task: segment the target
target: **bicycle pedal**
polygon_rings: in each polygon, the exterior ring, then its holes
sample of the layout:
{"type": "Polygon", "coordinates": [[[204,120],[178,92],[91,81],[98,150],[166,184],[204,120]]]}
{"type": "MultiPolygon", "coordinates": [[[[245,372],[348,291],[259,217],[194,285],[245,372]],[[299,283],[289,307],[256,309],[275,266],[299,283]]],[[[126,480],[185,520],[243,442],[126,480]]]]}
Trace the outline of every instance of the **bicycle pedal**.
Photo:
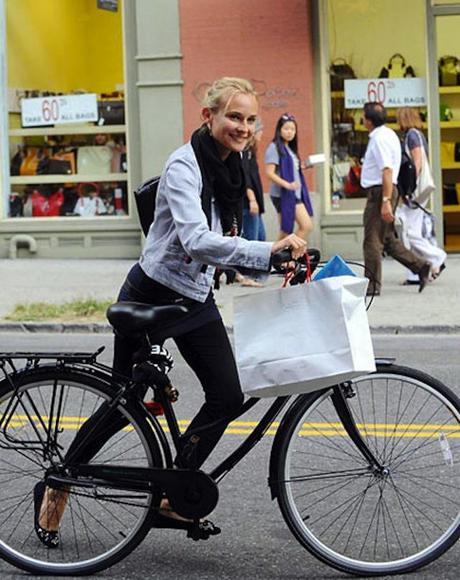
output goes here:
{"type": "Polygon", "coordinates": [[[203,540],[207,540],[210,536],[217,535],[221,533],[221,528],[215,525],[210,520],[205,520],[194,525],[187,532],[187,537],[193,539],[194,541],[203,540]]]}

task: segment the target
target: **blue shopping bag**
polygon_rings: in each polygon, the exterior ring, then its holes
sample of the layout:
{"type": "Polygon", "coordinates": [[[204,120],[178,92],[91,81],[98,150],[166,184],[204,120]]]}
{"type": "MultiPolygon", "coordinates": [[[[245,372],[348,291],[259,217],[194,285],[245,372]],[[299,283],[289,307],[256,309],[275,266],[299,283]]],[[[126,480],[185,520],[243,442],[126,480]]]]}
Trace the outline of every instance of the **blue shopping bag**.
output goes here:
{"type": "Polygon", "coordinates": [[[339,276],[357,276],[353,271],[339,255],[335,255],[326,263],[324,267],[317,271],[316,275],[313,277],[312,281],[322,280],[321,279],[339,276]]]}

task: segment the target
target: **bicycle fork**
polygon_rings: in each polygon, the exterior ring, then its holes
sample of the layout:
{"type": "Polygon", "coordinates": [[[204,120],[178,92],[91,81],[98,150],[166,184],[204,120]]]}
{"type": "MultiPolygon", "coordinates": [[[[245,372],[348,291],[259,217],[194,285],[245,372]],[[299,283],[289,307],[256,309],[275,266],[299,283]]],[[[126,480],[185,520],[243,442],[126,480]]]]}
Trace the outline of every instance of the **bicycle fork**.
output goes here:
{"type": "Polygon", "coordinates": [[[350,383],[345,383],[340,385],[336,385],[333,389],[333,393],[331,397],[332,402],[337,414],[341,421],[345,430],[359,451],[369,464],[372,472],[384,474],[385,468],[372,452],[361,435],[351,412],[347,399],[356,396],[350,383]]]}

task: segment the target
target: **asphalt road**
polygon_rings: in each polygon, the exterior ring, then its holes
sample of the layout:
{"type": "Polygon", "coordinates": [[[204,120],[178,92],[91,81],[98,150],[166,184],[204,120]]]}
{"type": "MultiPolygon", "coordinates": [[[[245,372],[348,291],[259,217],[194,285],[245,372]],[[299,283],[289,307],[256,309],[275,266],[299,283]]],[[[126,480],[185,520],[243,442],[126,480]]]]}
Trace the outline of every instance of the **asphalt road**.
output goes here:
{"type": "MultiPolygon", "coordinates": [[[[204,579],[289,579],[312,578],[318,579],[341,578],[346,577],[321,563],[307,553],[295,540],[284,523],[276,502],[271,501],[267,483],[267,467],[273,437],[267,436],[224,480],[220,486],[220,502],[211,518],[222,527],[222,534],[205,542],[192,542],[182,532],[166,531],[151,533],[134,553],[111,569],[96,575],[100,578],[128,579],[141,578],[168,578],[193,580],[204,579]]],[[[460,358],[459,353],[460,335],[416,336],[392,336],[376,335],[374,339],[376,355],[395,356],[399,363],[426,371],[448,384],[459,395],[460,358]]],[[[109,363],[111,358],[111,335],[55,334],[39,335],[18,333],[0,335],[0,351],[29,350],[94,350],[101,345],[107,345],[100,361],[109,363]]],[[[179,418],[190,419],[201,403],[200,388],[192,374],[176,356],[176,366],[171,375],[173,383],[180,385],[181,397],[176,409],[179,418]]],[[[458,579],[459,546],[457,545],[433,564],[411,575],[412,578],[423,579],[441,578],[451,580],[458,579]]],[[[226,435],[216,451],[216,457],[225,455],[241,442],[243,436],[235,433],[226,435]]],[[[0,561],[0,578],[5,579],[21,578],[25,575],[0,561]]]]}

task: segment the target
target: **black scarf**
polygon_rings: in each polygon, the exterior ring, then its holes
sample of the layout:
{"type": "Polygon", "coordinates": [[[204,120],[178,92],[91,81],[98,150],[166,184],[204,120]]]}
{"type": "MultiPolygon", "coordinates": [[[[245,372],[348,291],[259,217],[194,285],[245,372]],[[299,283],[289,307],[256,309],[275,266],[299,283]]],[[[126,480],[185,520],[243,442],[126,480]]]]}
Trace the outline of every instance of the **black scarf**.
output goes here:
{"type": "Polygon", "coordinates": [[[208,224],[211,224],[211,204],[213,197],[218,206],[222,228],[224,235],[236,235],[241,232],[243,201],[245,194],[245,185],[240,154],[232,151],[224,161],[220,158],[215,141],[210,134],[208,126],[204,125],[192,134],[191,143],[198,161],[203,180],[202,201],[202,206],[208,220],[208,224]]]}

